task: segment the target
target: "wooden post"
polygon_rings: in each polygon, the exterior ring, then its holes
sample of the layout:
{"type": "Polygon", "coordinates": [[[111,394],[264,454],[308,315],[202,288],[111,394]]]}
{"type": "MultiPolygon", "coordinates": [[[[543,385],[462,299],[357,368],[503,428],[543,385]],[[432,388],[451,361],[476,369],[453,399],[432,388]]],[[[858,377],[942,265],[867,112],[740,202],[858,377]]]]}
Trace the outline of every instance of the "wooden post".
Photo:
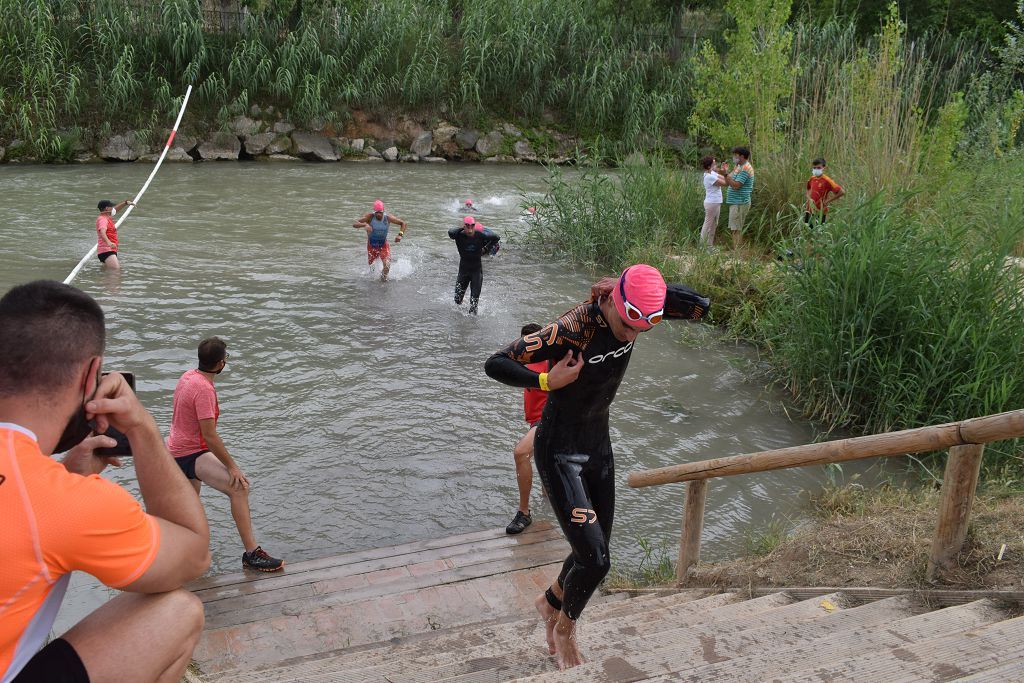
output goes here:
{"type": "Polygon", "coordinates": [[[961,549],[967,533],[970,514],[973,504],[984,448],[983,444],[971,444],[950,448],[944,475],[938,521],[925,577],[930,581],[949,569],[961,549]]]}
{"type": "Polygon", "coordinates": [[[683,585],[687,582],[689,569],[698,563],[700,555],[700,544],[702,531],[707,485],[707,479],[703,479],[688,482],[686,486],[686,495],[676,575],[678,585],[683,585]]]}

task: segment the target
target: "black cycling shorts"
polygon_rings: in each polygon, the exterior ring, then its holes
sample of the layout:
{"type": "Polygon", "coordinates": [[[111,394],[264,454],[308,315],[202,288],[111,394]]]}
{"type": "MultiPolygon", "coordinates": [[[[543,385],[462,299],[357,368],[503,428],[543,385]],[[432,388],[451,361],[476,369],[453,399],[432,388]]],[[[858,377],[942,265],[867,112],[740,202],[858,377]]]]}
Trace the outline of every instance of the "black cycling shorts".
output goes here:
{"type": "Polygon", "coordinates": [[[191,480],[198,480],[195,470],[195,463],[198,457],[210,451],[205,450],[184,456],[174,458],[175,461],[179,466],[187,478],[191,480]]]}
{"type": "Polygon", "coordinates": [[[70,643],[61,638],[52,641],[35,655],[13,680],[13,683],[89,683],[89,675],[79,656],[70,643]]]}
{"type": "Polygon", "coordinates": [[[114,251],[109,252],[99,253],[97,257],[101,262],[101,263],[106,261],[110,256],[116,256],[118,252],[114,251]]]}

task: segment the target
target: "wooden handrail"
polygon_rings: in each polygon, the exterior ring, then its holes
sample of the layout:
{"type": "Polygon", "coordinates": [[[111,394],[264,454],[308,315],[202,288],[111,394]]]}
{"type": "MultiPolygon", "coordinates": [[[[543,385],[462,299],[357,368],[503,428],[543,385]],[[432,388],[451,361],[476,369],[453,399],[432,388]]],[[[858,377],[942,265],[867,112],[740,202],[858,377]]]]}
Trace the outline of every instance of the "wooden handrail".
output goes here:
{"type": "Polygon", "coordinates": [[[688,482],[676,573],[679,584],[686,583],[691,568],[698,562],[708,479],[743,474],[877,457],[950,449],[944,480],[938,522],[927,569],[927,578],[931,580],[953,565],[965,539],[985,443],[1024,436],[1024,410],[1016,410],[947,424],[772,450],[683,464],[631,473],[628,480],[630,486],[636,488],[679,482],[688,482]]]}
{"type": "Polygon", "coordinates": [[[628,476],[629,486],[636,488],[672,483],[839,462],[874,457],[904,455],[912,453],[944,450],[953,446],[983,443],[1024,436],[1024,410],[1017,410],[940,425],[784,448],[682,464],[634,472],[628,476]]]}

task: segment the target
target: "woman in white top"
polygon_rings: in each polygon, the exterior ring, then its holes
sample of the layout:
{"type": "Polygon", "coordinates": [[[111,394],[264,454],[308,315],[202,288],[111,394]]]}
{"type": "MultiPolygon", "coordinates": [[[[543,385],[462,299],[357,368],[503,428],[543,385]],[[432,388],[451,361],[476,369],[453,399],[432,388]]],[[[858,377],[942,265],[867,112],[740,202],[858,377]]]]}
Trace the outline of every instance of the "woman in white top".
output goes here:
{"type": "Polygon", "coordinates": [[[703,185],[705,189],[704,209],[705,215],[700,237],[701,243],[707,247],[713,246],[718,221],[723,201],[722,189],[726,184],[724,178],[715,171],[715,157],[706,155],[701,161],[703,172],[703,185]]]}

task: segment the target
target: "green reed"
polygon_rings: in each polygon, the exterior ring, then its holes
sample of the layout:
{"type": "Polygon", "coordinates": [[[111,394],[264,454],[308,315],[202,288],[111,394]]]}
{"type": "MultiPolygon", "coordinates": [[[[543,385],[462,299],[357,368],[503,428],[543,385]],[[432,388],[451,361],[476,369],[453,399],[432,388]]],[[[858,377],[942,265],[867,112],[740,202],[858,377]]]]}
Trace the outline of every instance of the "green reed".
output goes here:
{"type": "Polygon", "coordinates": [[[683,125],[688,112],[686,58],[668,59],[670,16],[659,23],[630,24],[585,0],[389,0],[377,3],[302,3],[299,18],[250,9],[211,26],[195,0],[163,0],[149,4],[130,0],[0,0],[0,85],[6,95],[0,103],[0,137],[36,140],[72,123],[96,130],[105,121],[117,129],[147,122],[154,107],[169,110],[168,90],[180,92],[188,82],[197,86],[195,117],[239,113],[245,103],[273,104],[300,123],[343,119],[349,109],[359,108],[385,114],[411,110],[467,122],[495,116],[538,120],[548,114],[583,133],[602,133],[631,144],[658,139],[666,127],[683,125]]]}
{"type": "MultiPolygon", "coordinates": [[[[807,414],[829,426],[871,433],[944,422],[1019,408],[1024,404],[1024,368],[1020,363],[1020,349],[1024,347],[1024,309],[1018,304],[1024,287],[1024,271],[1006,258],[1024,233],[1016,214],[1024,205],[1024,193],[1019,191],[985,199],[986,219],[979,222],[954,209],[955,202],[965,202],[994,177],[981,173],[959,187],[950,187],[950,203],[925,213],[914,212],[907,201],[886,201],[880,194],[833,218],[826,229],[803,238],[785,277],[783,292],[761,318],[761,329],[777,373],[807,414]]],[[[992,448],[988,463],[994,466],[1014,458],[1012,448],[992,448]]],[[[1024,167],[1018,160],[1012,171],[1020,174],[1024,167]]]]}

